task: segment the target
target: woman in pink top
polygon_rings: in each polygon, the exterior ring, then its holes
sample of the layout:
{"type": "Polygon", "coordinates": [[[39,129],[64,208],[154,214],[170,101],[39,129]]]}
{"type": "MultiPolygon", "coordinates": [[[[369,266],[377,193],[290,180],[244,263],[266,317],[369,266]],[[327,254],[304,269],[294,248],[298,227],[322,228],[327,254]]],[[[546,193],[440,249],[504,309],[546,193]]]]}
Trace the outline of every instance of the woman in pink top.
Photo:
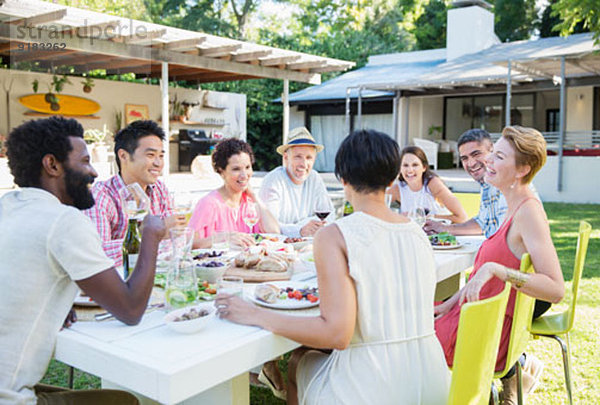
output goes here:
{"type": "MultiPolygon", "coordinates": [[[[488,298],[496,295],[503,290],[505,282],[510,282],[513,287],[506,310],[496,366],[496,370],[502,370],[505,365],[514,308],[516,290],[536,298],[556,303],[562,299],[564,294],[564,281],[556,251],[552,242],[547,218],[542,205],[535,197],[528,185],[539,169],[544,165],[546,158],[546,143],[542,135],[535,129],[515,126],[505,128],[500,139],[495,143],[493,151],[487,159],[485,181],[499,189],[505,196],[508,207],[506,219],[496,233],[482,244],[475,260],[473,273],[465,287],[444,303],[435,307],[436,320],[435,324],[436,332],[444,350],[448,364],[452,365],[461,306],[465,302],[488,298]],[[530,254],[536,273],[529,275],[519,272],[520,258],[526,252],[530,254]]],[[[527,356],[523,377],[523,389],[525,393],[533,389],[543,366],[539,360],[533,360],[533,356],[527,356]]],[[[504,404],[516,404],[516,375],[511,372],[502,380],[504,388],[504,404]]]]}
{"type": "Polygon", "coordinates": [[[254,239],[251,233],[265,232],[270,233],[279,233],[279,226],[276,220],[264,205],[256,197],[249,185],[253,172],[254,155],[250,145],[243,141],[235,138],[229,138],[218,143],[212,155],[212,162],[214,170],[223,178],[224,184],[201,199],[196,206],[188,226],[196,231],[194,248],[211,246],[211,236],[217,232],[229,232],[233,244],[244,247],[254,243],[254,239]],[[250,227],[244,220],[254,208],[258,217],[258,222],[250,227]]]}

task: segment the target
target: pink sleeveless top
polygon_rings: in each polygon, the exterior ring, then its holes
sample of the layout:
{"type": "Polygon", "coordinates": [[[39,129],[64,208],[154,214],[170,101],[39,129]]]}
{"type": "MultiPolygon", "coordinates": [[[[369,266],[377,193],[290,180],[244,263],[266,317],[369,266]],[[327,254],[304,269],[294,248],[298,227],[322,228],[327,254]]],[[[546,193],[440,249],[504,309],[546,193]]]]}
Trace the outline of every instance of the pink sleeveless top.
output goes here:
{"type": "MultiPolygon", "coordinates": [[[[472,272],[469,279],[473,278],[483,264],[487,262],[495,262],[513,269],[520,269],[520,258],[516,257],[509,248],[506,239],[514,216],[514,212],[492,236],[483,242],[476,256],[472,272]]],[[[447,364],[452,367],[461,305],[457,304],[444,316],[438,319],[435,323],[436,334],[443,348],[446,358],[447,364]]],[[[502,371],[505,366],[516,296],[516,290],[511,289],[504,319],[496,365],[496,371],[502,371]]],[[[499,294],[504,288],[505,282],[496,277],[492,277],[482,288],[480,292],[480,299],[485,299],[499,294]]],[[[528,198],[521,202],[517,208],[516,213],[525,202],[532,198],[528,198]]]]}

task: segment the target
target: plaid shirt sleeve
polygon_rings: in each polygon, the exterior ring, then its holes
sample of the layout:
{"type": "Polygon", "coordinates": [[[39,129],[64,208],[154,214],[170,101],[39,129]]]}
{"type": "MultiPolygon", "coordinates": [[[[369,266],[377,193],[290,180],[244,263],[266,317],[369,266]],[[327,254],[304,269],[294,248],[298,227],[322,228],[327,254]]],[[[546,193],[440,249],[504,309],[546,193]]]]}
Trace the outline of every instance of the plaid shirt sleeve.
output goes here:
{"type": "Polygon", "coordinates": [[[164,219],[174,214],[174,208],[171,200],[169,197],[169,192],[165,184],[160,181],[157,181],[152,191],[151,202],[151,212],[153,215],[157,215],[164,219]]]}
{"type": "Polygon", "coordinates": [[[94,206],[84,212],[93,222],[101,238],[103,248],[107,256],[114,260],[116,268],[122,264],[122,248],[123,238],[113,239],[113,229],[118,227],[118,221],[117,208],[108,190],[104,187],[94,187],[92,191],[96,202],[94,206]]]}

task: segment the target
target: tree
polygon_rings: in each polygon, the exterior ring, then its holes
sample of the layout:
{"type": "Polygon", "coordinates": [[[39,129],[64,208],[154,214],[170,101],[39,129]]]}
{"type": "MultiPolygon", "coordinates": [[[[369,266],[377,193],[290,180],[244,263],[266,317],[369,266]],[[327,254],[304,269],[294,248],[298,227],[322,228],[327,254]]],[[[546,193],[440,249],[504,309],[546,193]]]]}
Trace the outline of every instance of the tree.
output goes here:
{"type": "Polygon", "coordinates": [[[143,20],[147,18],[146,8],[143,0],[57,0],[59,1],[53,1],[63,5],[87,9],[116,16],[143,20]]]}
{"type": "Polygon", "coordinates": [[[415,24],[416,28],[412,32],[416,39],[416,45],[417,49],[421,50],[441,48],[446,48],[447,7],[444,1],[440,0],[431,0],[425,7],[423,14],[416,19],[415,24]]]}
{"type": "Polygon", "coordinates": [[[553,14],[556,13],[563,21],[556,26],[560,31],[561,35],[567,35],[573,32],[579,24],[583,24],[583,28],[588,30],[593,33],[596,44],[600,43],[600,0],[558,0],[553,6],[553,14]]]}
{"type": "MultiPolygon", "coordinates": [[[[558,12],[554,10],[554,6],[557,2],[557,0],[551,0],[543,12],[540,24],[540,37],[544,38],[547,37],[560,36],[560,24],[564,22],[561,18],[558,12]]],[[[579,21],[575,26],[571,32],[572,33],[578,33],[589,32],[590,29],[584,28],[584,21],[579,21]]]]}
{"type": "Polygon", "coordinates": [[[514,41],[518,40],[529,39],[536,26],[537,16],[537,11],[535,5],[535,0],[496,0],[494,5],[495,23],[495,31],[501,41],[506,42],[514,41]]]}

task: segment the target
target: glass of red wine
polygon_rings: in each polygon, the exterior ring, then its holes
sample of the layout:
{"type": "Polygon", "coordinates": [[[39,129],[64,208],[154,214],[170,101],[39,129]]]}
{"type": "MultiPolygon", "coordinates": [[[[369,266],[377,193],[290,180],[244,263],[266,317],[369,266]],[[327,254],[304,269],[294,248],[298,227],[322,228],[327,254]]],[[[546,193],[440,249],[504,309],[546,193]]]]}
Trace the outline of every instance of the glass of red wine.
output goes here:
{"type": "Polygon", "coordinates": [[[331,205],[327,197],[325,196],[321,196],[317,198],[315,205],[315,215],[322,221],[324,221],[326,217],[330,214],[331,210],[331,205]]]}

